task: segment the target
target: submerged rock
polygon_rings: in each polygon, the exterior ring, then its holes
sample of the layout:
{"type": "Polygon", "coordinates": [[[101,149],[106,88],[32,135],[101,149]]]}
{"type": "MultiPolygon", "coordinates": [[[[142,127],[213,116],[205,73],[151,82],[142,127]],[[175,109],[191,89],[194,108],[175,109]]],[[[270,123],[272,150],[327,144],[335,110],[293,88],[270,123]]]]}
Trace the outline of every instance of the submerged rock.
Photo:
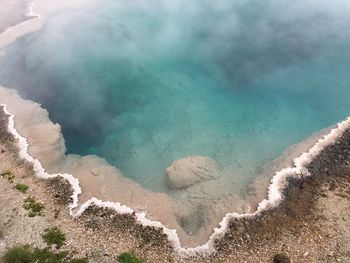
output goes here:
{"type": "Polygon", "coordinates": [[[219,176],[219,173],[215,161],[207,157],[201,156],[190,156],[185,158],[174,161],[165,171],[165,175],[168,187],[172,189],[177,189],[190,186],[196,183],[206,180],[210,180],[214,179],[219,176]]]}

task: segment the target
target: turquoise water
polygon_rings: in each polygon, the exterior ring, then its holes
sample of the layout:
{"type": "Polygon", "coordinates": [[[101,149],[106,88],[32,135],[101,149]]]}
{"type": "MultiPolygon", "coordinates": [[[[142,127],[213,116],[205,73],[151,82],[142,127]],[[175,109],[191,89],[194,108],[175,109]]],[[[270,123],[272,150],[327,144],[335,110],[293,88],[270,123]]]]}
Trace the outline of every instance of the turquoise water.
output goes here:
{"type": "Polygon", "coordinates": [[[96,154],[121,170],[124,175],[155,191],[165,191],[162,181],[164,171],[174,160],[191,155],[207,156],[215,160],[221,169],[228,168],[241,183],[238,187],[243,189],[259,172],[262,166],[277,157],[289,146],[306,138],[312,134],[341,120],[350,114],[350,19],[350,5],[343,1],[335,1],[328,5],[325,1],[271,1],[238,0],[234,1],[155,1],[120,1],[104,0],[77,11],[66,10],[53,16],[42,30],[23,37],[7,48],[4,56],[0,58],[0,84],[18,89],[23,97],[42,103],[49,112],[52,120],[61,124],[69,153],[96,154]]]}

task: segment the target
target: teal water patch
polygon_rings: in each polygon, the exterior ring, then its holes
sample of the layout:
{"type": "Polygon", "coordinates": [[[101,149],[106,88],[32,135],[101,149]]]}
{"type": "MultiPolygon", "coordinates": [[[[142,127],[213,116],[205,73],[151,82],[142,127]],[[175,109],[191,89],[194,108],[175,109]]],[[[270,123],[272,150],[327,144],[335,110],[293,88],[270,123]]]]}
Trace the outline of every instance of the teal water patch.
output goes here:
{"type": "Polygon", "coordinates": [[[0,82],[6,86],[17,88],[22,96],[41,103],[49,112],[52,120],[61,124],[69,153],[96,154],[121,170],[124,175],[155,191],[166,191],[163,179],[164,170],[175,160],[193,155],[207,156],[215,160],[220,168],[230,170],[233,177],[238,177],[241,184],[232,187],[238,193],[256,176],[261,167],[278,156],[289,146],[306,138],[312,134],[349,116],[350,74],[349,24],[350,8],[343,0],[328,5],[318,1],[182,1],[110,1],[105,0],[78,11],[66,11],[53,16],[43,29],[19,40],[7,48],[4,56],[0,58],[0,82]]]}

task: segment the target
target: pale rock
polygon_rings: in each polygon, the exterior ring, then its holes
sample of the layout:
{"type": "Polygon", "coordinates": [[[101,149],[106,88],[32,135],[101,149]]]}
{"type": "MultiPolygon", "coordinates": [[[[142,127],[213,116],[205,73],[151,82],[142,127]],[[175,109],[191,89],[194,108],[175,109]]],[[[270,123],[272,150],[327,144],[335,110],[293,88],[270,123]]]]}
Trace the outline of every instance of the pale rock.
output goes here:
{"type": "Polygon", "coordinates": [[[196,183],[203,181],[211,180],[217,178],[219,174],[215,161],[207,157],[201,156],[190,156],[185,158],[174,161],[165,171],[165,175],[168,187],[172,189],[178,189],[190,186],[196,183]]]}

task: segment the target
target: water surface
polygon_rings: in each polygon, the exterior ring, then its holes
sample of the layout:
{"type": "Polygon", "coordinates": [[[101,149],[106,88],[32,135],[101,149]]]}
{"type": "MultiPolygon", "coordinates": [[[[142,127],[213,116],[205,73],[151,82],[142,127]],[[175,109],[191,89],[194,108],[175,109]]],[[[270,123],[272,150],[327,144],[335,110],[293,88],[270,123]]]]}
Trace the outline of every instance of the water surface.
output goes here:
{"type": "Polygon", "coordinates": [[[234,1],[183,0],[167,1],[123,1],[104,0],[77,11],[66,10],[53,16],[42,30],[25,36],[7,48],[4,56],[0,57],[0,83],[19,90],[22,96],[41,103],[48,111],[52,120],[61,124],[68,152],[82,155],[95,154],[104,158],[111,164],[119,168],[124,175],[155,191],[168,191],[163,179],[164,170],[175,160],[193,155],[207,156],[215,161],[235,183],[230,191],[240,193],[245,190],[249,182],[258,175],[262,166],[279,156],[285,149],[316,132],[337,122],[349,115],[350,79],[350,29],[350,5],[345,1],[273,1],[238,0],[234,1]]]}

